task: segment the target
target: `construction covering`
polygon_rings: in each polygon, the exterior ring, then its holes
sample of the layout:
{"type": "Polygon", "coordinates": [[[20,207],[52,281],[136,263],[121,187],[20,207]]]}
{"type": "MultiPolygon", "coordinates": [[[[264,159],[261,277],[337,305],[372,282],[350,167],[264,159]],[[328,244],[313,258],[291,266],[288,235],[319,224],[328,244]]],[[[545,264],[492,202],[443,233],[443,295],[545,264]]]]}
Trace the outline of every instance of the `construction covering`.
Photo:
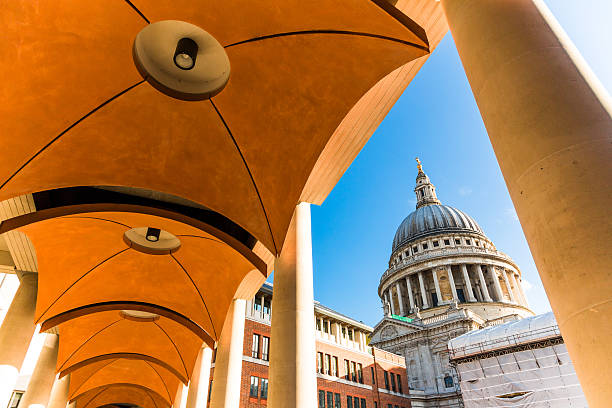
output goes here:
{"type": "Polygon", "coordinates": [[[457,368],[465,408],[504,407],[547,407],[582,408],[588,406],[553,314],[546,314],[498,325],[467,333],[449,341],[448,346],[451,360],[457,368]]]}

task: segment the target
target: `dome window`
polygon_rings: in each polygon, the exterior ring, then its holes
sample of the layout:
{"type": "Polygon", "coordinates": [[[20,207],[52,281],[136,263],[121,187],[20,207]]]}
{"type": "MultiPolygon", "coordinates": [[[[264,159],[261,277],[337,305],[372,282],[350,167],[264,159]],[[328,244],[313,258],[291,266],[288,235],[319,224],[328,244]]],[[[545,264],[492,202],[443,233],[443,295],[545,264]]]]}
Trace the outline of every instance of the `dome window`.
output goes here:
{"type": "Polygon", "coordinates": [[[450,244],[450,240],[448,239],[444,239],[444,244],[445,246],[449,246],[450,244]]]}
{"type": "Polygon", "coordinates": [[[466,239],[466,241],[465,239],[466,245],[471,245],[471,243],[470,239],[466,239]]]}
{"type": "Polygon", "coordinates": [[[439,247],[439,241],[435,240],[437,241],[433,241],[433,246],[435,247],[439,247]]]}
{"type": "Polygon", "coordinates": [[[455,243],[456,245],[460,245],[461,243],[460,239],[455,239],[455,243]]]}
{"type": "Polygon", "coordinates": [[[412,253],[416,253],[418,252],[418,248],[417,246],[413,246],[412,251],[414,252],[412,253]]]}
{"type": "Polygon", "coordinates": [[[422,246],[423,250],[424,250],[428,249],[428,245],[427,243],[423,243],[422,246]]]}

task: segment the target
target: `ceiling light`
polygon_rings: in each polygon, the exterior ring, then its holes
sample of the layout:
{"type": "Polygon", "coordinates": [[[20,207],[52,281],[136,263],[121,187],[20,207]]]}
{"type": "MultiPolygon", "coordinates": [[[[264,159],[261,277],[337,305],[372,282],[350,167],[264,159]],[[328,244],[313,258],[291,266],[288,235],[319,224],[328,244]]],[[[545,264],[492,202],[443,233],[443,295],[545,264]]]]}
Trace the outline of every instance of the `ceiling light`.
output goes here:
{"type": "Polygon", "coordinates": [[[183,38],[178,41],[175,51],[174,56],[174,62],[177,67],[184,70],[188,70],[192,69],[195,65],[198,49],[196,42],[189,38],[183,38]]]}

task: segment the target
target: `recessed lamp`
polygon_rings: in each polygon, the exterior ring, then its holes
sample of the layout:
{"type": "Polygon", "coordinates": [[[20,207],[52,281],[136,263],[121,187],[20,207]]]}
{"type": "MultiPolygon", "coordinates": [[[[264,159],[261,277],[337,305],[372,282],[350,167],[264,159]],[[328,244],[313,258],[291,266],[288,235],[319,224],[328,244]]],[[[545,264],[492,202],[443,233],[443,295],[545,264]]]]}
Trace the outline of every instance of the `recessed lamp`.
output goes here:
{"type": "Polygon", "coordinates": [[[189,38],[183,38],[178,41],[175,51],[174,56],[174,62],[179,69],[188,70],[192,69],[195,65],[198,50],[198,46],[196,42],[189,38]]]}
{"type": "Polygon", "coordinates": [[[161,230],[156,228],[148,228],[146,234],[146,240],[152,242],[157,242],[159,239],[160,234],[161,230]]]}

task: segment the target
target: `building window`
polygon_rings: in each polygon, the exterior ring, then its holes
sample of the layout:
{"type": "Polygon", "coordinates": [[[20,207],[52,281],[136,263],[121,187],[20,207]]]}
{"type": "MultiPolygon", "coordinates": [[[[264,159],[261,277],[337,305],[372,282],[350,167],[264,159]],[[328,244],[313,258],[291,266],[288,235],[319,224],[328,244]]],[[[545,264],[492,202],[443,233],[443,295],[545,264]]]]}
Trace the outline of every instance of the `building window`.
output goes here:
{"type": "Polygon", "coordinates": [[[324,333],[329,333],[329,321],[325,321],[324,319],[323,323],[323,327],[324,333]]]}
{"type": "Polygon", "coordinates": [[[391,381],[391,388],[394,393],[396,390],[396,386],[395,377],[394,373],[390,373],[391,381]]]}
{"type": "Polygon", "coordinates": [[[262,306],[261,302],[261,298],[255,298],[254,301],[254,310],[257,311],[261,311],[262,306]]]}
{"type": "Polygon", "coordinates": [[[265,298],[264,299],[263,311],[264,315],[270,315],[271,313],[271,304],[269,299],[265,298]]]}
{"type": "Polygon", "coordinates": [[[433,246],[435,247],[439,247],[439,241],[435,240],[434,242],[433,240],[433,246]]]}
{"type": "Polygon", "coordinates": [[[452,388],[453,386],[453,379],[450,375],[446,375],[444,378],[445,387],[448,388],[452,388]]]}
{"type": "Polygon", "coordinates": [[[24,394],[24,392],[18,391],[14,391],[11,397],[11,399],[8,408],[17,408],[24,394]]]}
{"type": "Polygon", "coordinates": [[[449,246],[450,244],[450,240],[448,239],[444,239],[444,244],[445,246],[449,246]]]}
{"type": "Polygon", "coordinates": [[[393,405],[392,404],[388,404],[387,407],[388,408],[393,408],[393,405]]]}
{"type": "Polygon", "coordinates": [[[427,243],[423,243],[422,246],[423,250],[424,250],[428,249],[428,245],[427,243]]]}
{"type": "Polygon", "coordinates": [[[458,245],[461,243],[460,239],[455,239],[455,244],[458,245]]]}
{"type": "Polygon", "coordinates": [[[328,354],[325,355],[324,366],[324,374],[329,375],[330,373],[331,360],[331,356],[328,354]]]}
{"type": "Polygon", "coordinates": [[[317,352],[317,371],[318,373],[322,373],[323,371],[323,353],[321,352],[317,352]]]}
{"type": "Polygon", "coordinates": [[[466,241],[466,245],[471,245],[471,241],[468,239],[464,240],[466,241]]]}
{"type": "Polygon", "coordinates": [[[432,303],[433,307],[439,306],[438,305],[438,301],[437,294],[436,292],[432,292],[431,295],[432,299],[432,303]]]}
{"type": "Polygon", "coordinates": [[[352,342],[354,335],[354,331],[353,329],[349,329],[348,334],[349,340],[351,340],[352,342]]]}
{"type": "Polygon", "coordinates": [[[384,377],[385,387],[388,391],[390,389],[389,382],[388,372],[386,371],[384,371],[384,377]]]}
{"type": "Polygon", "coordinates": [[[268,392],[268,379],[262,378],[261,379],[261,385],[260,390],[261,388],[260,394],[260,398],[265,400],[266,398],[267,400],[268,392]]]}
{"type": "Polygon", "coordinates": [[[353,400],[351,396],[347,396],[347,408],[353,408],[353,400]]]}
{"type": "Polygon", "coordinates": [[[319,390],[319,408],[325,408],[325,391],[321,390],[319,390]]]}
{"type": "Polygon", "coordinates": [[[260,335],[258,334],[253,334],[252,353],[252,358],[259,358],[259,345],[260,335]]]}
{"type": "Polygon", "coordinates": [[[346,380],[350,380],[350,374],[349,361],[345,359],[344,361],[345,371],[345,378],[346,380]]]}
{"type": "Polygon", "coordinates": [[[344,327],[343,326],[341,330],[342,334],[342,337],[345,338],[346,338],[346,328],[344,327]]]}
{"type": "Polygon", "coordinates": [[[398,391],[399,393],[403,393],[402,390],[401,378],[400,374],[397,374],[397,381],[398,391]]]}
{"type": "Polygon", "coordinates": [[[462,288],[456,288],[457,296],[460,303],[465,302],[466,302],[465,297],[465,296],[464,292],[462,288]]]}
{"type": "Polygon", "coordinates": [[[372,384],[374,385],[376,384],[375,380],[374,367],[370,367],[371,369],[372,384]]]}
{"type": "Polygon", "coordinates": [[[366,404],[366,400],[363,398],[361,398],[361,408],[367,408],[366,404]]]}
{"type": "Polygon", "coordinates": [[[265,361],[269,361],[269,347],[270,341],[269,337],[263,336],[262,338],[262,342],[261,359],[265,361]]]}
{"type": "Polygon", "coordinates": [[[377,401],[374,401],[374,408],[378,408],[377,401]]]}
{"type": "Polygon", "coordinates": [[[259,378],[254,376],[251,376],[250,385],[250,397],[257,398],[258,396],[258,382],[259,378]]]}
{"type": "Polygon", "coordinates": [[[333,408],[334,401],[334,397],[333,392],[327,391],[327,408],[333,408]]]}
{"type": "Polygon", "coordinates": [[[356,367],[356,363],[352,361],[351,362],[351,380],[354,382],[358,381],[357,380],[356,367]]]}
{"type": "Polygon", "coordinates": [[[208,395],[208,402],[210,402],[211,398],[211,394],[213,381],[211,380],[209,384],[208,395]]]}
{"type": "Polygon", "coordinates": [[[316,329],[317,331],[321,331],[321,320],[318,318],[314,319],[316,320],[316,329]]]}
{"type": "Polygon", "coordinates": [[[341,408],[341,395],[339,393],[335,393],[335,403],[334,408],[341,408]]]}
{"type": "Polygon", "coordinates": [[[362,364],[357,364],[357,375],[359,383],[363,384],[363,379],[362,364]]]}
{"type": "Polygon", "coordinates": [[[331,361],[332,365],[331,368],[332,370],[331,375],[337,377],[339,376],[338,369],[338,358],[334,356],[331,361]]]}
{"type": "Polygon", "coordinates": [[[413,252],[413,254],[418,252],[418,248],[417,246],[413,246],[412,250],[413,252]]]}

